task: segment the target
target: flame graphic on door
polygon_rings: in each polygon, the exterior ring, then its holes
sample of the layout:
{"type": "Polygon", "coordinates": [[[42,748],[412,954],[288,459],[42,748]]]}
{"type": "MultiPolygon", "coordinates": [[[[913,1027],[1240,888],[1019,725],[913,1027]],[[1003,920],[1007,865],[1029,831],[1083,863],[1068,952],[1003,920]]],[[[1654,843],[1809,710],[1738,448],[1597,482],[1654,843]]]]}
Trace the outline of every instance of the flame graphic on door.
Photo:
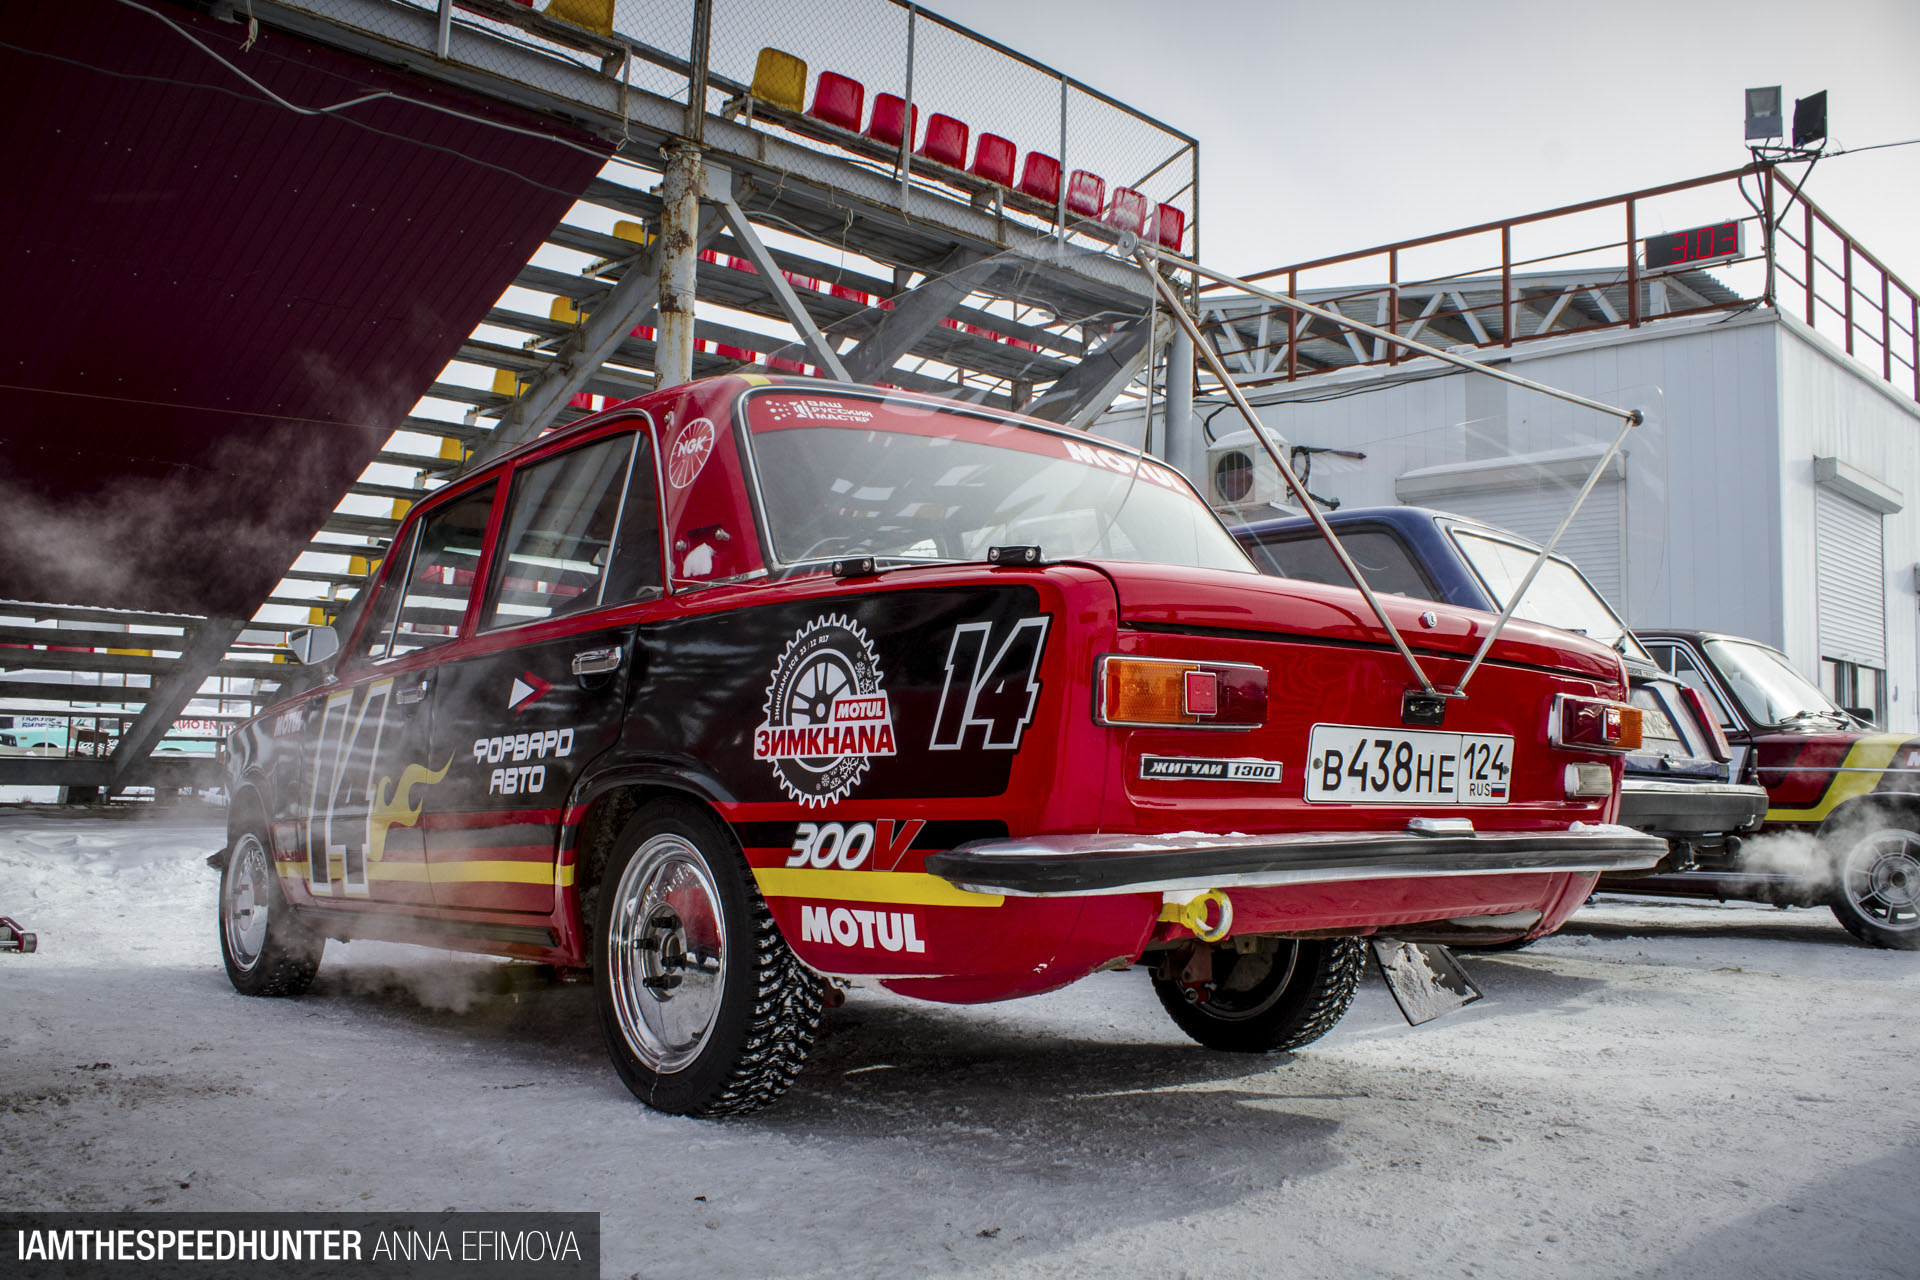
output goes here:
{"type": "Polygon", "coordinates": [[[421,804],[411,803],[411,791],[416,784],[431,785],[443,780],[451,767],[452,755],[437,772],[419,764],[408,764],[403,770],[396,785],[391,777],[383,777],[377,789],[377,801],[369,815],[369,859],[377,861],[383,857],[387,834],[393,826],[414,827],[424,811],[421,804]]]}

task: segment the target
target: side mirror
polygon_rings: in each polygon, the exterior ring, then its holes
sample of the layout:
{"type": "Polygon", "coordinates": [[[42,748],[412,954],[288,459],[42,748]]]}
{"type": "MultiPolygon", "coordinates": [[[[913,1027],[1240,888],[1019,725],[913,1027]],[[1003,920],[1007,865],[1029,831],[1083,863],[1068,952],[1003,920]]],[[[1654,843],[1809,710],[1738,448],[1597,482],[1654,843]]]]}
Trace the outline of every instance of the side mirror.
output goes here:
{"type": "Polygon", "coordinates": [[[325,662],[337,654],[341,647],[338,635],[331,626],[321,625],[289,633],[287,643],[300,664],[310,666],[325,662]]]}
{"type": "Polygon", "coordinates": [[[1865,726],[1875,727],[1875,713],[1873,708],[1867,707],[1846,707],[1842,709],[1865,726]]]}

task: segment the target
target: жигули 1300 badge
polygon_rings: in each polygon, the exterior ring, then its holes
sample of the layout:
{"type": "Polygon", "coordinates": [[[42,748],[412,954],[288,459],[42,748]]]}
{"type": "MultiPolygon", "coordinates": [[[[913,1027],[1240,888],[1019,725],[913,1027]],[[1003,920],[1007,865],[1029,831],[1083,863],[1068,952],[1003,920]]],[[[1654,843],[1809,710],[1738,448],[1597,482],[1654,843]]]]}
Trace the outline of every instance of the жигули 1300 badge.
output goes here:
{"type": "Polygon", "coordinates": [[[872,757],[895,755],[894,733],[877,657],[865,630],[846,616],[820,616],[797,632],[775,664],[768,688],[764,722],[754,730],[754,758],[770,762],[783,791],[806,806],[823,806],[844,798],[863,776],[872,757]]]}

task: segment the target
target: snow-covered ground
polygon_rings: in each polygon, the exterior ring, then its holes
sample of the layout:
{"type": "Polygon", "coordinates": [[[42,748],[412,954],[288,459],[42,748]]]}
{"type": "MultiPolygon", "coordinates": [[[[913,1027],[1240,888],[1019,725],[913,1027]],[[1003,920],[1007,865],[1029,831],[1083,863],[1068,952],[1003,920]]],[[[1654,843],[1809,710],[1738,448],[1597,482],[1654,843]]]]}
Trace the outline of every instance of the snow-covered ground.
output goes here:
{"type": "Polygon", "coordinates": [[[314,991],[298,1001],[252,1000],[233,993],[221,969],[215,932],[216,876],[202,860],[223,842],[218,814],[146,813],[121,819],[0,810],[0,911],[40,934],[37,955],[0,954],[0,1209],[598,1210],[606,1275],[657,1278],[901,1276],[1729,1277],[1920,1276],[1914,1225],[1920,1197],[1920,956],[1857,946],[1825,912],[1607,899],[1583,911],[1564,934],[1517,954],[1466,959],[1488,999],[1427,1027],[1406,1028],[1375,977],[1334,1034],[1298,1054],[1265,1059],[1210,1053],[1188,1043],[1159,1010],[1141,973],[1106,974],[1047,997],[992,1007],[940,1008],[861,988],[836,1012],[802,1082],[778,1109],[739,1121],[701,1122],[658,1115],[633,1102],[604,1060],[587,987],[546,985],[527,967],[378,944],[331,945],[314,991]]]}

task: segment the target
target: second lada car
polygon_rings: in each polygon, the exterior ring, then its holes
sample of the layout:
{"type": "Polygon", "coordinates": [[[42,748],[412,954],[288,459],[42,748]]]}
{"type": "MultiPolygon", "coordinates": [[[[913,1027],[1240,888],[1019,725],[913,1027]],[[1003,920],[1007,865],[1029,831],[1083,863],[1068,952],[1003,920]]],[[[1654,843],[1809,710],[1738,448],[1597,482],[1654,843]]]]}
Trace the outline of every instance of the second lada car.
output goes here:
{"type": "MultiPolygon", "coordinates": [[[[1631,702],[1643,712],[1642,742],[1626,756],[1619,822],[1668,840],[1668,851],[1655,871],[1676,874],[1737,858],[1742,836],[1757,829],[1768,804],[1766,791],[1730,770],[1731,748],[1699,694],[1660,670],[1641,643],[1576,566],[1561,556],[1547,558],[1516,609],[1516,616],[1573,630],[1618,650],[1629,676],[1631,702]]],[[[1413,599],[1441,601],[1497,612],[1511,599],[1539,554],[1539,546],[1507,530],[1446,512],[1401,506],[1342,509],[1325,516],[1375,589],[1413,599]]],[[[1308,518],[1292,517],[1251,524],[1234,531],[1257,564],[1267,571],[1320,582],[1347,582],[1346,573],[1308,518]]],[[[1636,872],[1605,876],[1600,887],[1610,892],[1644,891],[1651,880],[1636,872]]]]}
{"type": "MultiPolygon", "coordinates": [[[[1357,591],[1261,576],[1183,477],[1148,458],[1070,429],[959,403],[854,385],[733,375],[674,387],[552,433],[445,486],[412,509],[317,680],[267,707],[228,740],[232,819],[218,906],[227,974],[243,993],[294,994],[311,982],[327,938],[400,939],[592,970],[604,1036],[621,1079],[651,1106],[702,1116],[749,1110],[782,1094],[800,1069],[837,976],[944,1003],[997,1000],[1057,989],[1097,971],[1141,965],[1176,1023],[1206,1046],[1250,1052],[1296,1047],[1326,1032],[1351,1001],[1365,938],[1518,937],[1552,930],[1588,896],[1597,874],[1652,865],[1663,844],[1614,824],[1621,763],[1638,730],[1619,656],[1601,643],[1522,622],[1501,635],[1470,697],[1435,708],[1357,591]]],[[[1493,622],[1479,611],[1394,600],[1385,606],[1436,682],[1458,676],[1493,622]]]]}

